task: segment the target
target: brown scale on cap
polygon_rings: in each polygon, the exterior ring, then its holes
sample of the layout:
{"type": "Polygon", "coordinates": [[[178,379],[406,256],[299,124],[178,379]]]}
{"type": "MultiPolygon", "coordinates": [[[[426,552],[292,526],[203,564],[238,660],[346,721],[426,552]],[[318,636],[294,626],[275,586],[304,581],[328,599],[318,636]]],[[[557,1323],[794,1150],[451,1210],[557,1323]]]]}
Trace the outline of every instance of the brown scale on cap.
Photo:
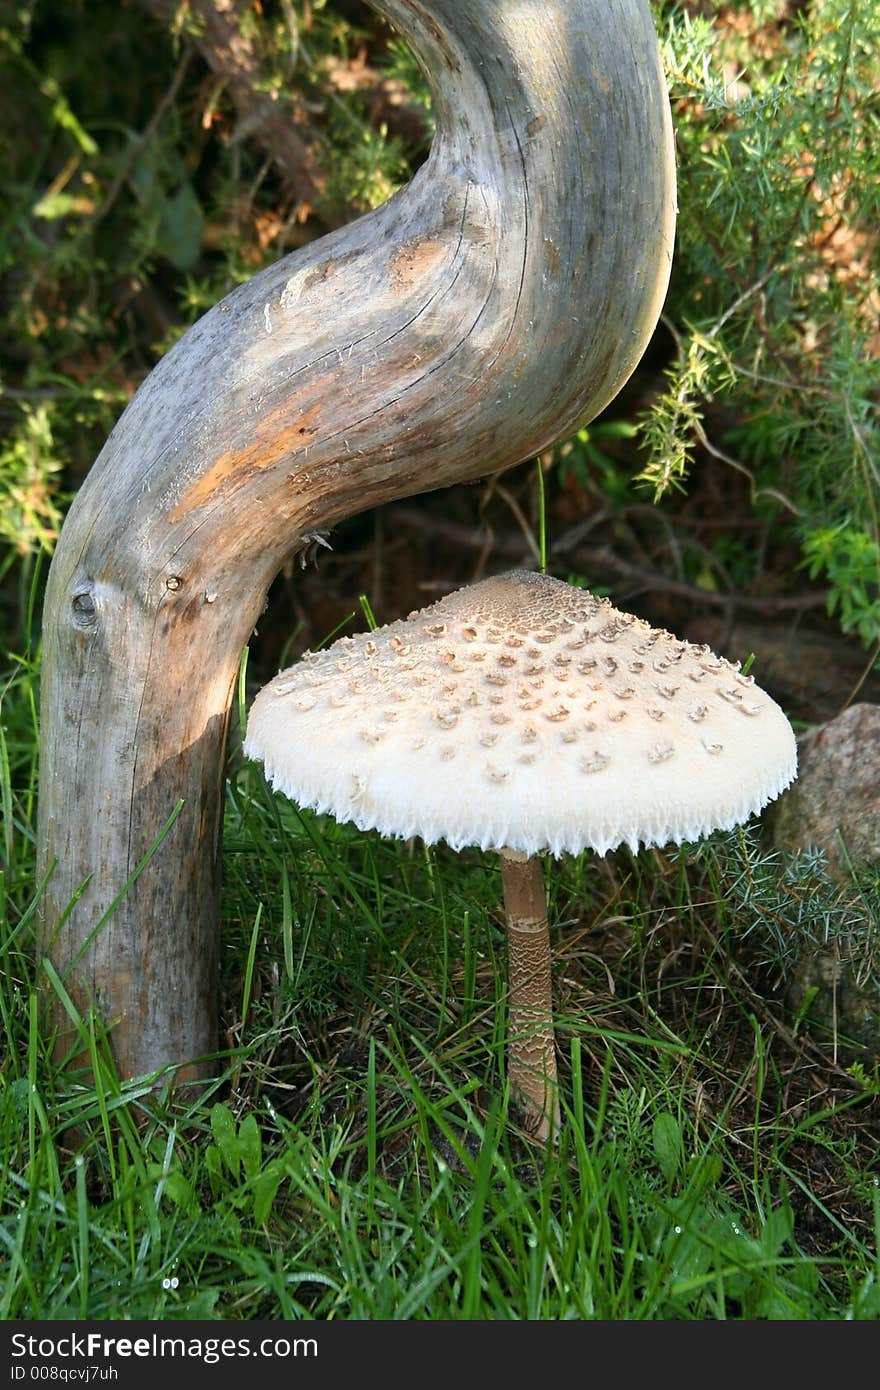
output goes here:
{"type": "Polygon", "coordinates": [[[541,850],[560,853],[694,839],[713,828],[737,824],[777,794],[795,775],[795,738],[783,713],[736,665],[613,608],[608,601],[545,576],[516,571],[457,592],[409,618],[306,657],[260,692],[251,710],[244,752],[263,761],[270,780],[297,802],[388,834],[499,850],[509,949],[509,1079],[533,1132],[543,1143],[559,1126],[549,948],[541,850]]]}
{"type": "Polygon", "coordinates": [[[608,600],[546,576],[520,571],[476,583],[377,631],[342,639],[279,676],[256,698],[244,751],[264,761],[270,778],[297,801],[387,833],[518,849],[528,853],[646,844],[694,838],[712,828],[738,823],[778,793],[795,774],[794,738],[781,710],[733,663],[615,608],[608,600]],[[396,718],[380,716],[393,705],[396,718]]]}

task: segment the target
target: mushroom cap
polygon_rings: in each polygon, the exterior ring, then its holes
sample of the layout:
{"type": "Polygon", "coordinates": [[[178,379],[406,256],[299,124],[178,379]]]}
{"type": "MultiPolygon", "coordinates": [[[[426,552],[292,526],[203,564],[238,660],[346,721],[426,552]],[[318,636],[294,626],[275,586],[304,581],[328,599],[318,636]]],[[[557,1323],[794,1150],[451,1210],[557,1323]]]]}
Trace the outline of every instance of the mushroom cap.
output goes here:
{"type": "Polygon", "coordinates": [[[257,695],[249,715],[244,753],[263,762],[270,783],[298,804],[388,835],[525,852],[575,853],[694,841],[711,831],[740,824],[780,793],[796,777],[796,741],[790,723],[776,703],[733,663],[616,608],[607,600],[552,577],[516,570],[475,584],[384,628],[339,640],[278,675],[257,695]]]}

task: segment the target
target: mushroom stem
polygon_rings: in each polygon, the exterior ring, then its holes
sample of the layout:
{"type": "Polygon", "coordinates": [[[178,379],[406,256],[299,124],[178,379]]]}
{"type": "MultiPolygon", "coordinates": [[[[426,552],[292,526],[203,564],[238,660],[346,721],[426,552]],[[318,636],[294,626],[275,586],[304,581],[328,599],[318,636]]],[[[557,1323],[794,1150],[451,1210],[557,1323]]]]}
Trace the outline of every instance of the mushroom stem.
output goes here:
{"type": "Polygon", "coordinates": [[[500,851],[508,942],[509,1019],[508,1050],[508,1077],[511,1090],[522,1108],[526,1127],[542,1145],[554,1138],[560,1126],[551,985],[550,948],[544,883],[541,858],[505,848],[500,851]]]}

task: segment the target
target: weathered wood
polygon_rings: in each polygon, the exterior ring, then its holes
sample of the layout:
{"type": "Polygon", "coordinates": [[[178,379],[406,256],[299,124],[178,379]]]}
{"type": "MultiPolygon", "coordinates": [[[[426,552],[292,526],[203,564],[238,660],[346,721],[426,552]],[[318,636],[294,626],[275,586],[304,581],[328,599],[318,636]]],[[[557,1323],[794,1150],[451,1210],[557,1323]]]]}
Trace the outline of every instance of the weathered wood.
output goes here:
{"type": "Polygon", "coordinates": [[[405,34],[433,83],[438,129],[430,157],[406,189],[377,210],[262,272],[207,313],[157,366],[123,414],[72,506],[56,551],[45,604],[40,853],[42,870],[55,865],[43,903],[42,942],[80,1004],[94,1003],[108,1023],[123,1076],[180,1063],[189,1077],[215,1045],[223,752],[238,661],[277,571],[311,533],[384,501],[488,474],[548,446],[600,411],[633,369],[656,322],[667,283],[673,230],[674,178],[668,105],[646,0],[372,0],[405,34]],[[96,925],[148,852],[179,801],[183,807],[159,849],[97,934],[96,925]]]}

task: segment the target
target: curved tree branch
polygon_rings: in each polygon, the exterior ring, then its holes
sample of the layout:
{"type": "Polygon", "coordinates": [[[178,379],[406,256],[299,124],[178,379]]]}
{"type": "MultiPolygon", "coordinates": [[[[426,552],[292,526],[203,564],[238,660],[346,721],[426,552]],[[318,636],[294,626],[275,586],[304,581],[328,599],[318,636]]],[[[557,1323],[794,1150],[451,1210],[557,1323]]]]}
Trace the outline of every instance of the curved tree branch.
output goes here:
{"type": "Polygon", "coordinates": [[[45,605],[40,854],[43,872],[55,865],[43,902],[43,942],[77,1001],[96,1005],[109,1024],[121,1074],[139,1074],[204,1057],[215,1045],[223,752],[239,658],[279,567],[316,531],[381,502],[484,475],[542,450],[600,411],[634,368],[658,317],[670,267],[674,198],[670,119],[647,0],[372,0],[409,40],[432,80],[438,125],[430,157],[405,190],[372,213],[268,268],[209,311],[156,367],[123,414],[70,510],[53,562],[45,605]],[[167,836],[99,930],[94,930],[152,847],[178,802],[183,805],[167,836]]]}

